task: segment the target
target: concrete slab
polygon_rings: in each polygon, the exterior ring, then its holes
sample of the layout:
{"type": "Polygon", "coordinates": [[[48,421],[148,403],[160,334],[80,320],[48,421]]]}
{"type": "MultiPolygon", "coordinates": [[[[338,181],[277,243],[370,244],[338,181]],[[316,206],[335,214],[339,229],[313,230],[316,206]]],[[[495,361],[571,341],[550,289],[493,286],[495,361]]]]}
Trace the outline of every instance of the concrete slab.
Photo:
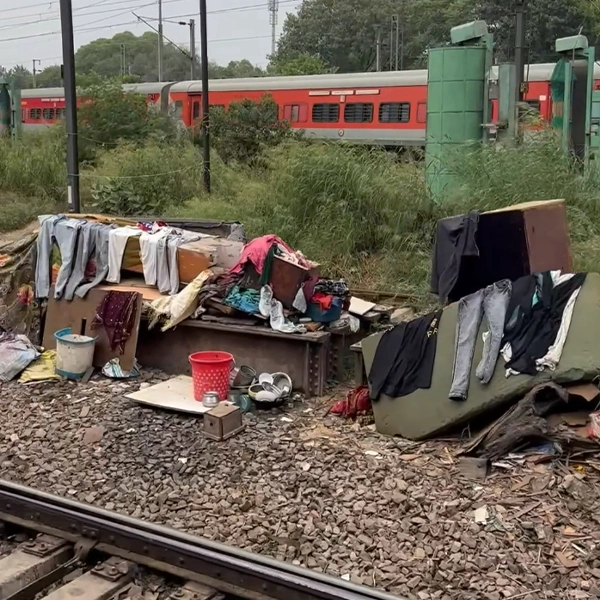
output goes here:
{"type": "MultiPolygon", "coordinates": [[[[411,439],[422,439],[436,435],[451,427],[463,424],[488,411],[510,404],[514,400],[521,397],[537,384],[551,380],[561,384],[591,379],[600,373],[600,274],[589,273],[577,300],[568,337],[556,372],[545,371],[534,377],[523,375],[506,378],[502,358],[498,361],[494,375],[489,384],[484,386],[475,377],[475,369],[482,354],[483,344],[481,335],[487,326],[484,319],[479,333],[473,361],[468,399],[462,403],[449,400],[448,393],[451,385],[458,304],[454,303],[445,309],[439,325],[436,356],[431,387],[400,398],[383,397],[373,405],[377,431],[390,435],[399,435],[411,439]]],[[[361,341],[366,373],[370,372],[376,349],[382,334],[376,334],[361,341]]]]}
{"type": "Polygon", "coordinates": [[[47,575],[66,562],[73,556],[73,547],[66,546],[45,557],[40,557],[17,550],[0,560],[0,600],[8,598],[37,580],[47,575]]]}

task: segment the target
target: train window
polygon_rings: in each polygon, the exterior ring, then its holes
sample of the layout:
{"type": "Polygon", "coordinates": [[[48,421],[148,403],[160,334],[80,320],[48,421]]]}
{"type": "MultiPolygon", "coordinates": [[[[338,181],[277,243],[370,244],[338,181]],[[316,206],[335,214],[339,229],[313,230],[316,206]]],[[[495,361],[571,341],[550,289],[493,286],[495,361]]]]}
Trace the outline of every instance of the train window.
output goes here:
{"type": "Polygon", "coordinates": [[[400,103],[381,103],[379,107],[379,122],[384,123],[407,123],[410,119],[410,103],[404,102],[400,103]]]}
{"type": "Polygon", "coordinates": [[[192,107],[192,120],[196,120],[200,118],[200,102],[198,101],[194,101],[192,107]]]}
{"type": "Polygon", "coordinates": [[[344,121],[348,123],[369,123],[373,121],[373,103],[349,103],[345,105],[344,112],[344,121]]]}
{"type": "Polygon", "coordinates": [[[312,118],[313,122],[324,123],[338,122],[340,110],[338,103],[322,103],[313,105],[312,110],[312,118]]]}
{"type": "Polygon", "coordinates": [[[427,107],[426,102],[421,102],[417,104],[417,122],[420,123],[426,123],[427,117],[427,107]]]}
{"type": "Polygon", "coordinates": [[[63,108],[57,108],[56,111],[56,119],[63,119],[65,118],[66,110],[63,108]]]}
{"type": "Polygon", "coordinates": [[[30,109],[29,116],[30,120],[40,120],[41,118],[41,109],[37,108],[30,109]]]}
{"type": "Polygon", "coordinates": [[[283,119],[291,123],[303,122],[307,122],[307,105],[304,103],[300,104],[294,104],[284,105],[283,110],[283,119]]]}
{"type": "Polygon", "coordinates": [[[45,120],[54,120],[55,116],[55,112],[53,108],[44,108],[42,113],[44,121],[45,120]]]}
{"type": "Polygon", "coordinates": [[[182,100],[178,100],[174,102],[173,107],[173,111],[172,116],[177,119],[181,120],[183,115],[183,102],[182,100]]]}

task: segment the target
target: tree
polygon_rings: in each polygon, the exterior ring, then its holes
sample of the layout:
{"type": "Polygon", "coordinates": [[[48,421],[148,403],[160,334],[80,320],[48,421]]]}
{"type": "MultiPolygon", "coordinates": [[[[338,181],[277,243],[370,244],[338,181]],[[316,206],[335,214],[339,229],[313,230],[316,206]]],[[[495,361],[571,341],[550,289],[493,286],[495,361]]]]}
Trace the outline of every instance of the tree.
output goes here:
{"type": "Polygon", "coordinates": [[[267,148],[275,146],[290,138],[295,136],[288,123],[278,119],[278,106],[271,96],[265,95],[258,103],[248,99],[231,103],[227,111],[217,108],[211,109],[211,133],[215,148],[224,162],[228,163],[233,161],[256,166],[260,164],[263,151],[267,148]]]}
{"type": "Polygon", "coordinates": [[[56,65],[54,66],[47,67],[36,76],[36,84],[38,88],[60,87],[62,86],[61,67],[56,65]]]}
{"type": "Polygon", "coordinates": [[[13,80],[16,88],[19,89],[27,89],[32,88],[33,84],[33,77],[31,72],[27,68],[22,65],[18,65],[10,69],[7,73],[7,77],[13,80]]]}
{"type": "Polygon", "coordinates": [[[327,66],[320,56],[307,54],[299,54],[297,57],[286,60],[277,59],[269,64],[268,70],[269,74],[286,76],[309,75],[324,74],[332,71],[327,66]]]}
{"type": "MultiPolygon", "coordinates": [[[[600,19],[600,7],[597,0],[528,0],[526,4],[527,10],[527,30],[528,62],[534,63],[555,61],[557,57],[554,48],[555,39],[561,37],[576,35],[581,31],[588,37],[591,44],[596,44],[600,19]]],[[[497,60],[510,60],[514,57],[515,31],[515,9],[517,0],[479,0],[477,9],[479,17],[487,22],[494,33],[497,60]]]]}
{"type": "Polygon", "coordinates": [[[115,145],[122,141],[137,143],[145,142],[152,135],[160,138],[171,137],[176,134],[176,126],[173,121],[153,108],[148,106],[143,95],[123,92],[120,79],[106,80],[98,79],[88,87],[77,91],[84,98],[78,110],[80,147],[83,160],[93,160],[99,147],[115,145]]]}

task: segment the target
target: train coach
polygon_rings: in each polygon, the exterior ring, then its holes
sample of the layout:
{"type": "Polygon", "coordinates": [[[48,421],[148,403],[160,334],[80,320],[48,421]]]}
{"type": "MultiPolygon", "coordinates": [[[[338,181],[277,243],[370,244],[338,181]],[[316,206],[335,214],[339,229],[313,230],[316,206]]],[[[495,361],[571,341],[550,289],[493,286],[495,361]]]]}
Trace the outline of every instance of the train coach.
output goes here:
{"type": "MultiPolygon", "coordinates": [[[[258,100],[266,94],[270,94],[278,105],[279,118],[288,121],[292,128],[303,131],[311,138],[396,147],[425,145],[427,86],[427,70],[409,70],[408,71],[212,80],[209,85],[211,106],[227,109],[231,103],[245,99],[258,100]]],[[[202,85],[200,81],[181,82],[124,84],[124,91],[145,95],[149,104],[155,105],[189,128],[202,117],[202,85]]],[[[24,130],[33,130],[52,125],[64,117],[64,90],[60,88],[22,90],[22,121],[24,130]]],[[[526,70],[528,87],[524,100],[544,119],[549,121],[552,114],[550,80],[555,64],[530,65],[526,70]]],[[[493,101],[492,118],[496,120],[497,106],[493,101]]],[[[497,69],[492,68],[491,80],[497,79],[497,69]]],[[[596,66],[595,78],[600,80],[600,67],[596,66]]]]}

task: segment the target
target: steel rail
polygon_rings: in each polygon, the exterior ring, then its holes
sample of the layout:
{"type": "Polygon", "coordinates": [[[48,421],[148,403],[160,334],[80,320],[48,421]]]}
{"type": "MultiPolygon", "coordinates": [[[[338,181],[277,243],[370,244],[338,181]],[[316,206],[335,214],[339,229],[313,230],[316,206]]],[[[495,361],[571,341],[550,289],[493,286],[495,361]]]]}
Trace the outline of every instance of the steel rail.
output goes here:
{"type": "Polygon", "coordinates": [[[95,541],[98,550],[168,573],[200,582],[217,590],[251,600],[267,599],[280,600],[400,600],[397,596],[369,587],[356,585],[350,582],[269,558],[244,551],[216,542],[49,494],[13,483],[0,480],[0,520],[47,533],[75,542],[86,539],[95,541]]]}

